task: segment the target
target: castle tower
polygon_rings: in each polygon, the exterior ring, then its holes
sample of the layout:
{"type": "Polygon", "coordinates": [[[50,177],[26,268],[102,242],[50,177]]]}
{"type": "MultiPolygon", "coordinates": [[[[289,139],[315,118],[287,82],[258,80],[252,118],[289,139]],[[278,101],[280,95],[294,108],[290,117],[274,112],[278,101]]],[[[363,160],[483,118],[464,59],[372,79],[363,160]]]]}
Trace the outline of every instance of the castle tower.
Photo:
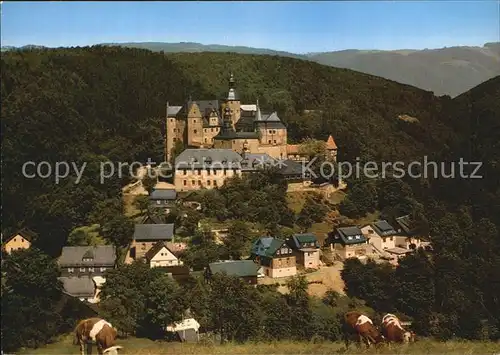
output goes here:
{"type": "Polygon", "coordinates": [[[189,146],[198,147],[202,145],[203,137],[203,120],[202,113],[197,103],[190,100],[187,105],[187,125],[188,129],[187,132],[187,145],[189,146]]]}
{"type": "Polygon", "coordinates": [[[236,91],[235,86],[235,80],[233,75],[231,72],[229,80],[229,88],[228,95],[226,101],[226,107],[230,108],[231,119],[233,127],[239,120],[241,116],[241,103],[236,91]]]}
{"type": "Polygon", "coordinates": [[[331,134],[326,141],[326,146],[327,156],[328,158],[334,161],[336,161],[337,153],[337,146],[331,134]]]}

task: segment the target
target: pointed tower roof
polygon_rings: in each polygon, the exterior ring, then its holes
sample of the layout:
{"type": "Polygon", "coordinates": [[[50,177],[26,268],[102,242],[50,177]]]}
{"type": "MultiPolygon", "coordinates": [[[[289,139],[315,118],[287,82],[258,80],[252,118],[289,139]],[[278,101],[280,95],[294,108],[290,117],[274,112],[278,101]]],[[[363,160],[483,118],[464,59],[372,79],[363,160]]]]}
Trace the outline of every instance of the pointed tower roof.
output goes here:
{"type": "Polygon", "coordinates": [[[330,150],[336,150],[337,148],[337,146],[332,136],[333,135],[330,135],[327,140],[326,143],[326,148],[330,150]]]}

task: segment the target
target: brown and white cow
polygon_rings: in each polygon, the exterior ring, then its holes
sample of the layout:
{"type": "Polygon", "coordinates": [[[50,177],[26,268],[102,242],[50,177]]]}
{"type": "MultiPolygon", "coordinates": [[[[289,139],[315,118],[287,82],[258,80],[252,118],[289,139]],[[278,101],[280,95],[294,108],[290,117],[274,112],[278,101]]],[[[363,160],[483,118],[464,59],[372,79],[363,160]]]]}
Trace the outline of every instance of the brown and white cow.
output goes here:
{"type": "Polygon", "coordinates": [[[346,347],[347,349],[349,344],[349,338],[350,338],[356,335],[360,345],[364,341],[368,348],[372,344],[377,344],[382,343],[384,339],[382,335],[374,325],[371,319],[365,315],[356,311],[352,311],[348,312],[344,315],[343,330],[343,334],[346,347]]]}
{"type": "Polygon", "coordinates": [[[75,329],[75,338],[74,345],[80,345],[81,355],[85,355],[85,345],[89,343],[89,347],[94,341],[96,343],[98,352],[99,355],[118,355],[118,349],[123,348],[120,346],[116,346],[115,343],[117,335],[117,330],[108,322],[100,318],[90,318],[79,321],[75,329]]]}
{"type": "Polygon", "coordinates": [[[381,326],[382,330],[382,333],[388,342],[404,343],[415,342],[415,335],[414,333],[403,328],[400,321],[398,317],[393,314],[388,313],[382,318],[382,322],[381,326]]]}

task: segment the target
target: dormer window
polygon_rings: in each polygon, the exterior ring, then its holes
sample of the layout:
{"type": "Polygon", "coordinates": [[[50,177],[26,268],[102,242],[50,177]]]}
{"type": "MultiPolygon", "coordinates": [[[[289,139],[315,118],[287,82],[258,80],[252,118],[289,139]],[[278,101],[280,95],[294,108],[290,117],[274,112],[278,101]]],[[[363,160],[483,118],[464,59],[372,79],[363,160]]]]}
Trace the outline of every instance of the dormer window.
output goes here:
{"type": "Polygon", "coordinates": [[[352,240],[354,238],[352,236],[348,236],[348,240],[352,240]]]}
{"type": "Polygon", "coordinates": [[[87,250],[89,251],[86,251],[82,258],[83,262],[89,262],[93,261],[94,257],[94,256],[91,250],[87,250]]]}

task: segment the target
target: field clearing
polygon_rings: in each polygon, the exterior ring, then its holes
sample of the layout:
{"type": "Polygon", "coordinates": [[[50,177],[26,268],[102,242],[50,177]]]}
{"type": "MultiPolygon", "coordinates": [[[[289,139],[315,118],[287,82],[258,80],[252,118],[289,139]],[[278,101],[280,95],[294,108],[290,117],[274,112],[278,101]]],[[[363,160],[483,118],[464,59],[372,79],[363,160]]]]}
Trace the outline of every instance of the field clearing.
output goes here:
{"type": "MultiPolygon", "coordinates": [[[[120,353],[124,355],[168,355],[201,354],[241,354],[264,354],[268,355],[277,354],[394,354],[455,354],[459,355],[476,354],[500,354],[500,343],[488,342],[480,342],[456,341],[440,342],[432,340],[422,340],[412,345],[393,345],[389,348],[386,344],[377,349],[358,348],[354,345],[350,346],[349,351],[345,351],[344,343],[337,342],[326,342],[316,343],[283,341],[266,343],[261,342],[257,343],[234,344],[230,343],[225,345],[211,344],[187,344],[153,341],[142,338],[119,339],[118,344],[124,347],[120,353]]],[[[79,354],[79,347],[72,344],[71,336],[67,336],[60,341],[37,349],[27,349],[17,354],[29,355],[62,354],[68,355],[73,354],[79,354]]],[[[98,354],[94,346],[91,354],[98,354]]]]}

